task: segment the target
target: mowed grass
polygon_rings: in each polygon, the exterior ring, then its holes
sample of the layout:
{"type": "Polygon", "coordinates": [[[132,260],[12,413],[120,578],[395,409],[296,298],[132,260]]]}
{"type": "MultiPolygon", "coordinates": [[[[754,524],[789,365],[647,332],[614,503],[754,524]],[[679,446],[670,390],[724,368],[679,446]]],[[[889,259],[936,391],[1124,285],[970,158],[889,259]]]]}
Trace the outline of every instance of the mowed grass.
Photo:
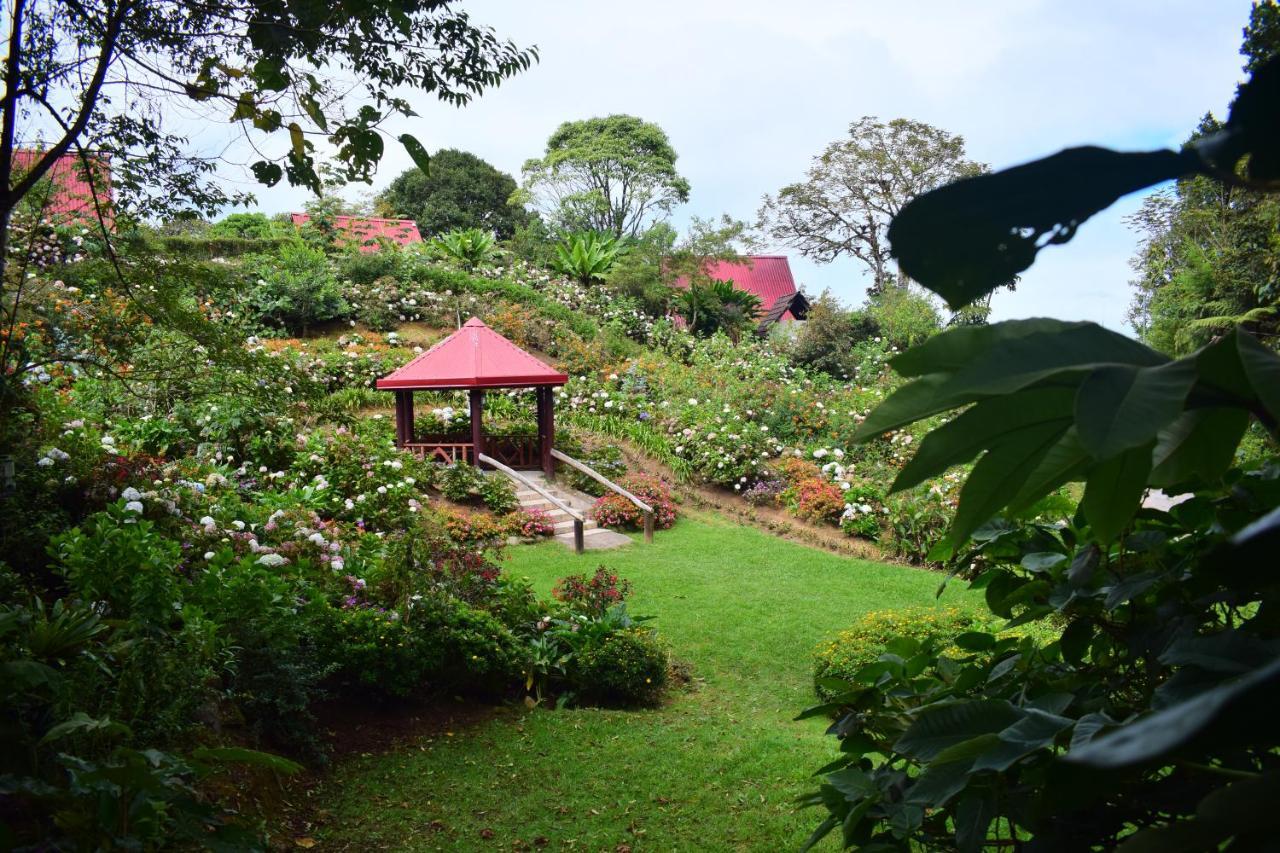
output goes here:
{"type": "Polygon", "coordinates": [[[512,548],[506,570],[531,578],[540,594],[548,595],[557,578],[607,564],[632,581],[631,612],[656,616],[655,625],[678,657],[692,665],[695,684],[659,709],[631,710],[503,708],[477,725],[421,739],[394,752],[350,759],[337,766],[314,793],[322,823],[314,834],[324,849],[465,850],[558,849],[603,850],[797,850],[821,816],[813,810],[797,812],[793,799],[814,787],[813,771],[836,755],[836,741],[823,735],[824,720],[793,721],[798,712],[813,703],[809,655],[816,644],[870,610],[963,603],[970,595],[953,586],[939,602],[933,598],[941,577],[926,571],[857,560],[808,548],[717,519],[682,519],[673,530],[658,532],[655,543],[577,556],[557,543],[512,548]]]}

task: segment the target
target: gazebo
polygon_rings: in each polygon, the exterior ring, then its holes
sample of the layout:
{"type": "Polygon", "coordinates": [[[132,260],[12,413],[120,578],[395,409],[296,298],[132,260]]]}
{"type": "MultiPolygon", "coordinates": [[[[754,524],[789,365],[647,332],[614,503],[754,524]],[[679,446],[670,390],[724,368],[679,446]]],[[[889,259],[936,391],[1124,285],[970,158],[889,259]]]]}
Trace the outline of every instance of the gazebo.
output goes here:
{"type": "Polygon", "coordinates": [[[448,463],[465,462],[478,465],[478,454],[487,455],[514,469],[541,469],[550,476],[554,473],[552,452],[554,437],[553,388],[564,385],[569,378],[497,333],[474,316],[459,329],[394,372],[376,381],[377,389],[395,391],[396,445],[424,458],[448,463]],[[485,390],[504,388],[536,388],[538,436],[486,435],[483,428],[483,403],[485,390]],[[415,436],[413,393],[418,390],[431,391],[462,390],[469,391],[471,435],[439,435],[415,436]]]}

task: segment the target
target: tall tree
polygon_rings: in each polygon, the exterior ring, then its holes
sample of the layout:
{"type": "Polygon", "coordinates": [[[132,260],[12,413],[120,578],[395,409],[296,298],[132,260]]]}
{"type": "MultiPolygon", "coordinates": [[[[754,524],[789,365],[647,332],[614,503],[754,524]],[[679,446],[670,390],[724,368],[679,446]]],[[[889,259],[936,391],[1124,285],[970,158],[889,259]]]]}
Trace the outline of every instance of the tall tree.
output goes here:
{"type": "MultiPolygon", "coordinates": [[[[0,266],[6,262],[12,212],[66,154],[78,155],[90,176],[99,172],[94,164],[109,161],[115,209],[157,216],[191,208],[207,212],[245,195],[230,196],[210,179],[221,152],[207,155],[188,143],[192,114],[238,127],[261,157],[249,165],[254,178],[268,187],[284,179],[320,192],[316,140],[324,140],[336,153],[335,159],[345,179],[369,181],[384,151],[383,123],[394,116],[414,114],[404,90],[418,90],[458,105],[532,64],[537,52],[502,41],[445,0],[372,0],[355,4],[281,3],[269,0],[9,0],[8,41],[0,108],[0,266]],[[20,155],[24,144],[42,151],[34,161],[20,155]]],[[[398,137],[417,163],[427,163],[427,153],[411,134],[398,137]]]]}
{"type": "Polygon", "coordinates": [[[528,214],[521,206],[508,203],[518,187],[514,178],[473,154],[455,149],[441,149],[432,156],[428,173],[416,167],[402,173],[376,198],[377,209],[385,215],[414,219],[422,234],[434,236],[453,230],[477,229],[491,231],[500,239],[508,239],[529,219],[528,214]]]}
{"type": "Polygon", "coordinates": [[[530,159],[523,165],[523,200],[539,209],[555,226],[568,231],[597,231],[634,238],[652,223],[666,218],[676,204],[688,200],[689,184],[676,170],[677,154],[661,127],[633,116],[618,114],[564,123],[549,138],[543,158],[530,159]]]}
{"type": "MultiPolygon", "coordinates": [[[[1130,309],[1130,322],[1146,343],[1171,354],[1183,356],[1239,324],[1273,349],[1280,345],[1280,199],[1239,185],[1221,182],[1205,176],[1188,176],[1170,188],[1150,195],[1129,222],[1142,234],[1142,243],[1133,261],[1135,294],[1130,309]]],[[[1253,72],[1280,53],[1280,6],[1271,1],[1254,4],[1241,49],[1247,72],[1253,72]]],[[[1192,136],[1191,144],[1223,131],[1224,125],[1208,113],[1192,136]]]]}
{"type": "Polygon", "coordinates": [[[890,220],[913,198],[929,190],[984,171],[985,167],[966,158],[963,138],[927,124],[901,118],[885,123],[874,117],[864,117],[850,125],[847,138],[832,142],[813,162],[804,181],[783,187],[775,196],[766,195],[758,214],[758,227],[769,236],[824,264],[842,257],[853,257],[866,266],[873,278],[872,293],[879,292],[892,278],[886,233],[890,220]]]}

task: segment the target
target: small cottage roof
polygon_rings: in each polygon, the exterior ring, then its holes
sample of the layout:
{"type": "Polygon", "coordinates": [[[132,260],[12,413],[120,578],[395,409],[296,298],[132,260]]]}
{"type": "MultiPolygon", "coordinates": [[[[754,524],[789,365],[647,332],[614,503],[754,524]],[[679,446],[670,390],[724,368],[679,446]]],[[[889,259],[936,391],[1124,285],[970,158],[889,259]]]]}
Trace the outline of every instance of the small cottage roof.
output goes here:
{"type": "Polygon", "coordinates": [[[386,390],[435,390],[564,385],[568,377],[517,346],[473,316],[459,329],[397,370],[377,381],[376,388],[386,390]]]}

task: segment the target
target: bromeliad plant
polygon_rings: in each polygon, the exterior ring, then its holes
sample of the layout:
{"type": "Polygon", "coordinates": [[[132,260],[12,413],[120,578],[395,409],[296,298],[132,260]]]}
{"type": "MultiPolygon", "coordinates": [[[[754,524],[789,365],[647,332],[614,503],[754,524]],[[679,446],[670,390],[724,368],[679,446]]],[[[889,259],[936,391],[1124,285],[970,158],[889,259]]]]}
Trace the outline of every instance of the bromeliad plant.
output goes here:
{"type": "MultiPolygon", "coordinates": [[[[1154,850],[1255,849],[1272,839],[1280,822],[1268,804],[1280,797],[1280,742],[1271,717],[1280,693],[1280,592],[1272,568],[1280,538],[1280,466],[1273,460],[1245,470],[1232,467],[1246,429],[1266,432],[1273,452],[1280,422],[1280,358],[1242,328],[1230,331],[1188,357],[1174,359],[1094,324],[1026,320],[950,330],[892,360],[898,373],[910,380],[868,417],[857,437],[864,441],[939,413],[960,412],[926,436],[893,485],[901,490],[974,459],[950,530],[930,555],[951,561],[1008,627],[1031,623],[1063,626],[1053,643],[974,629],[952,639],[957,653],[930,639],[895,638],[877,661],[823,687],[837,698],[809,713],[836,713],[842,756],[820,771],[825,782],[807,801],[829,812],[810,843],[839,827],[845,846],[902,849],[1154,850]],[[1073,480],[1084,483],[1083,498],[1071,523],[1052,525],[1006,521],[1073,480]],[[1143,496],[1153,487],[1191,497],[1166,511],[1142,507],[1143,496]]],[[[897,219],[889,233],[906,272],[957,305],[983,295],[1028,265],[1043,242],[1066,242],[1080,222],[1121,195],[1172,174],[1199,171],[1262,185],[1277,178],[1274,117],[1280,110],[1280,62],[1271,62],[1240,91],[1224,136],[1179,154],[1127,155],[1084,148],[924,195],[897,219]],[[1252,152],[1247,175],[1234,175],[1237,160],[1252,152]]]]}
{"type": "Polygon", "coordinates": [[[595,232],[583,232],[569,235],[564,242],[556,246],[553,267],[556,271],[584,285],[589,285],[604,280],[618,258],[625,253],[625,247],[614,236],[595,232]]]}

